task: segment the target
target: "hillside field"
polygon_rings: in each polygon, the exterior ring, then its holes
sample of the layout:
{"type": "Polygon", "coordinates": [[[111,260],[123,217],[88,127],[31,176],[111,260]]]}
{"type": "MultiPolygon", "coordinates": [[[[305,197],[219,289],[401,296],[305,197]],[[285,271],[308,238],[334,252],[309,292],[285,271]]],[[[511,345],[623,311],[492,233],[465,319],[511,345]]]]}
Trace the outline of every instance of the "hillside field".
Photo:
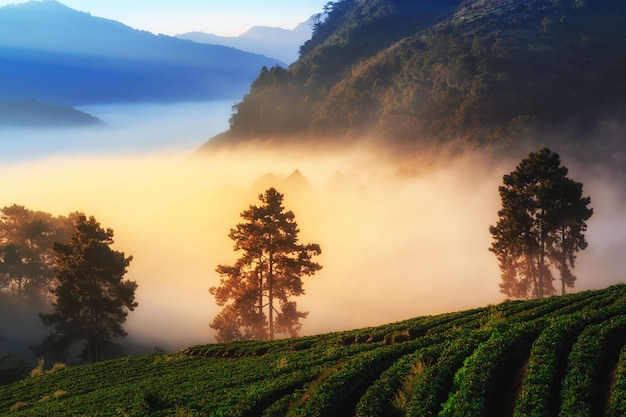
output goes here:
{"type": "Polygon", "coordinates": [[[0,388],[0,414],[8,416],[284,416],[541,416],[626,416],[626,285],[617,285],[604,289],[529,301],[510,301],[473,310],[416,318],[383,326],[268,342],[242,342],[196,346],[174,353],[159,353],[46,372],[0,388]]]}

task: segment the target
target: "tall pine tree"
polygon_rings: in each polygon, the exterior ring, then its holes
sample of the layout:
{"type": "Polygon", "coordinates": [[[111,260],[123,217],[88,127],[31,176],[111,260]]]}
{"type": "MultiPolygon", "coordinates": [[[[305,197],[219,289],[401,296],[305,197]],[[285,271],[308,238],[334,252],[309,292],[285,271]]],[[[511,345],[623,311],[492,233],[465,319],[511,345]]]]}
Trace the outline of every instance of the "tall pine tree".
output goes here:
{"type": "Polygon", "coordinates": [[[298,241],[299,230],[293,212],[285,210],[282,204],[284,196],[274,188],[270,188],[259,196],[262,205],[252,206],[240,214],[244,221],[230,231],[229,237],[235,242],[234,251],[241,252],[241,256],[234,265],[219,265],[216,270],[222,276],[219,286],[210,288],[210,293],[215,296],[217,304],[224,307],[209,326],[217,330],[216,339],[222,342],[246,339],[273,340],[278,333],[296,337],[301,327],[300,320],[306,317],[309,313],[299,311],[295,302],[290,298],[304,294],[302,277],[312,275],[321,269],[320,265],[312,260],[313,256],[321,254],[321,250],[318,244],[301,245],[298,241]]]}
{"type": "Polygon", "coordinates": [[[576,252],[587,247],[584,235],[587,226],[586,222],[594,212],[588,206],[591,198],[582,196],[582,184],[567,177],[568,169],[561,165],[560,156],[545,147],[538,152],[532,153],[517,166],[516,170],[503,177],[504,185],[499,187],[502,206],[498,213],[499,219],[496,225],[489,228],[494,240],[489,250],[495,254],[500,264],[502,282],[500,286],[500,291],[509,296],[519,298],[539,298],[555,294],[553,267],[560,272],[562,293],[565,293],[565,286],[574,287],[575,277],[572,272],[576,252]]]}
{"type": "Polygon", "coordinates": [[[103,229],[94,217],[87,218],[82,215],[77,218],[75,233],[68,244],[55,243],[54,250],[56,255],[55,268],[58,286],[51,291],[56,296],[53,313],[40,315],[44,325],[55,328],[34,350],[39,354],[52,353],[58,361],[66,356],[70,345],[83,342],[82,358],[94,362],[101,361],[114,346],[113,339],[127,335],[122,326],[125,321],[129,310],[132,311],[138,305],[134,297],[137,286],[136,282],[123,279],[132,258],[110,248],[113,241],[113,230],[103,229]]]}

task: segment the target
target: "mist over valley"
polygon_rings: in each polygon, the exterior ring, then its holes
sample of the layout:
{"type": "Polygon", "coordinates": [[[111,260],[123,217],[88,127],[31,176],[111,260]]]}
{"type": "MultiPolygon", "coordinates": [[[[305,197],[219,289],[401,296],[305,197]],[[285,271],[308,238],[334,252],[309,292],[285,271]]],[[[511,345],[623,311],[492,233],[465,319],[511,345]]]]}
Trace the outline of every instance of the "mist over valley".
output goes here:
{"type": "MultiPolygon", "coordinates": [[[[235,261],[228,233],[240,220],[239,214],[257,199],[257,195],[272,185],[285,195],[285,206],[294,212],[301,230],[301,241],[320,243],[323,252],[319,259],[324,268],[315,276],[304,280],[306,294],[298,299],[301,307],[310,313],[301,330],[304,335],[372,326],[422,315],[456,311],[499,302],[506,298],[498,292],[499,273],[496,261],[488,249],[491,239],[487,228],[495,222],[499,203],[497,191],[503,174],[512,170],[517,161],[494,154],[473,152],[443,159],[425,159],[415,154],[402,159],[380,157],[386,152],[365,146],[342,152],[280,150],[269,147],[193,156],[187,149],[161,148],[157,144],[155,152],[119,152],[73,154],[2,164],[0,175],[13,179],[0,185],[1,205],[18,204],[59,215],[81,210],[115,231],[115,248],[133,256],[127,278],[138,282],[137,298],[139,305],[127,319],[128,340],[144,346],[174,350],[211,341],[213,336],[207,322],[219,311],[207,289],[219,283],[216,265],[235,261]]],[[[577,290],[601,288],[619,281],[626,264],[621,254],[626,248],[626,197],[621,185],[622,177],[600,165],[578,165],[564,154],[564,162],[570,167],[572,177],[582,182],[596,212],[589,222],[588,249],[579,254],[576,266],[577,290]]],[[[142,131],[136,129],[107,135],[114,141],[142,131]]]]}
{"type": "MultiPolygon", "coordinates": [[[[285,207],[295,213],[303,241],[320,243],[322,271],[304,279],[305,293],[297,302],[309,314],[302,326],[301,336],[379,325],[418,316],[463,310],[501,302],[499,263],[488,249],[492,239],[488,228],[497,221],[501,180],[530,152],[547,145],[559,153],[572,178],[583,183],[594,211],[586,233],[589,248],[577,254],[575,291],[601,288],[624,281],[626,241],[626,208],[623,103],[620,60],[608,52],[620,36],[593,31],[598,19],[624,6],[606,0],[590,7],[593,24],[585,25],[586,40],[572,34],[585,15],[579,8],[533,1],[526,12],[503,5],[489,9],[490,2],[425,2],[417,6],[381,1],[365,11],[363,2],[337,2],[317,24],[298,61],[286,68],[273,66],[278,61],[249,56],[235,87],[220,76],[232,75],[224,68],[214,80],[220,94],[200,94],[193,83],[182,86],[165,82],[171,76],[182,82],[198,80],[176,66],[186,60],[178,54],[146,77],[130,71],[144,66],[128,66],[128,50],[110,52],[91,61],[103,80],[121,81],[114,89],[76,75],[86,51],[42,51],[2,46],[5,73],[16,78],[21,64],[37,56],[44,69],[32,85],[37,100],[65,103],[102,121],[98,126],[46,129],[0,126],[0,207],[16,204],[60,216],[80,210],[115,231],[114,248],[133,256],[126,276],[137,283],[137,306],[124,325],[130,341],[143,352],[157,347],[171,351],[215,341],[208,323],[220,311],[208,289],[220,283],[215,267],[236,260],[229,232],[262,191],[272,186],[285,195],[285,207]],[[606,35],[612,41],[599,50],[600,64],[584,61],[579,73],[568,74],[567,82],[580,87],[564,94],[556,57],[541,72],[545,50],[563,51],[557,42],[568,38],[584,54],[606,35]],[[519,74],[516,64],[528,58],[537,81],[527,90],[527,73],[519,74]],[[553,32],[543,30],[540,11],[551,18],[565,12],[572,18],[552,22],[553,32]],[[500,16],[493,23],[507,28],[499,41],[488,24],[490,13],[500,16]],[[606,78],[599,77],[601,63],[613,69],[606,78]],[[49,81],[50,67],[59,72],[58,84],[49,81]],[[546,49],[519,43],[527,36],[546,49]],[[83,97],[82,81],[94,87],[83,97]],[[414,18],[393,24],[401,13],[414,18]],[[602,89],[591,88],[599,78],[602,89]],[[555,86],[554,95],[544,85],[555,86]]],[[[35,309],[24,319],[25,331],[4,319],[0,353],[17,348],[9,339],[35,344],[41,336],[35,309]]],[[[144,46],[159,41],[165,50],[200,51],[201,46],[134,31],[144,46]]],[[[149,61],[159,54],[145,46],[142,58],[149,61]]],[[[33,80],[16,83],[10,97],[33,80]]],[[[191,65],[188,70],[210,78],[206,71],[191,65]]],[[[99,22],[126,31],[113,22],[99,22]]],[[[76,18],[91,20],[64,10],[76,18]]]]}
{"type": "Polygon", "coordinates": [[[235,99],[221,101],[172,103],[140,103],[100,104],[76,108],[98,119],[98,124],[85,126],[67,126],[34,128],[5,126],[0,128],[0,145],[2,149],[0,156],[0,162],[7,164],[47,159],[54,157],[145,155],[154,153],[183,152],[193,153],[204,140],[226,129],[235,99]]]}

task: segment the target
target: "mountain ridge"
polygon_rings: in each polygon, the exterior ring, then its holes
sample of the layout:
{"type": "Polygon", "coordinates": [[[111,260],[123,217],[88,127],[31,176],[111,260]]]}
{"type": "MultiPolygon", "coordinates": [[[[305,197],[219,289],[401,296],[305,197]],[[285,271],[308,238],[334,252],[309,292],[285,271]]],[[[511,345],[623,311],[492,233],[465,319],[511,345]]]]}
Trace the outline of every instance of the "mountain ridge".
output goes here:
{"type": "Polygon", "coordinates": [[[600,0],[596,2],[533,0],[523,4],[507,0],[451,0],[446,2],[393,0],[373,0],[366,2],[332,1],[327,19],[315,25],[313,37],[303,46],[301,58],[287,69],[271,68],[261,73],[243,100],[235,106],[229,130],[204,144],[203,150],[266,138],[275,142],[307,143],[325,137],[349,143],[360,137],[373,136],[387,145],[434,146],[459,142],[465,146],[487,145],[508,146],[531,135],[544,135],[567,126],[578,135],[593,133],[600,123],[619,117],[626,104],[626,59],[618,52],[626,47],[625,24],[626,4],[613,0],[600,0]]]}
{"type": "Polygon", "coordinates": [[[287,64],[293,63],[299,56],[299,48],[311,37],[312,18],[307,21],[300,24],[293,29],[287,29],[275,27],[258,26],[254,26],[240,35],[231,37],[226,37],[204,32],[187,32],[176,36],[179,38],[191,40],[195,42],[229,46],[245,51],[251,52],[278,59],[287,64]]]}
{"type": "Polygon", "coordinates": [[[98,118],[82,111],[70,107],[57,105],[52,105],[32,100],[0,100],[0,129],[5,128],[25,127],[28,128],[61,128],[72,127],[95,126],[101,125],[102,121],[98,118]]]}
{"type": "Polygon", "coordinates": [[[263,66],[281,65],[281,61],[219,45],[204,45],[168,36],[133,29],[121,23],[74,10],[54,0],[47,0],[42,2],[32,1],[0,8],[0,73],[3,77],[0,98],[11,99],[31,99],[66,105],[76,105],[132,101],[178,101],[219,99],[240,97],[263,66]]]}

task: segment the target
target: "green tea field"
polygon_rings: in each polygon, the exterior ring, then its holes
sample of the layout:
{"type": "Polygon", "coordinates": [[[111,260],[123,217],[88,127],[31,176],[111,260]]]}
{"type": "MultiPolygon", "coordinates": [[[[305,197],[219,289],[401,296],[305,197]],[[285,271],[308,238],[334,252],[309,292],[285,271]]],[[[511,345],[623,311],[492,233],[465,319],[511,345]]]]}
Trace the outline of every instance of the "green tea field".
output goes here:
{"type": "Polygon", "coordinates": [[[626,416],[626,285],[616,285],[606,289],[528,301],[512,301],[473,310],[422,317],[377,327],[269,342],[242,342],[197,346],[172,354],[153,354],[49,371],[0,388],[0,414],[4,416],[409,416],[500,416],[626,416]]]}

